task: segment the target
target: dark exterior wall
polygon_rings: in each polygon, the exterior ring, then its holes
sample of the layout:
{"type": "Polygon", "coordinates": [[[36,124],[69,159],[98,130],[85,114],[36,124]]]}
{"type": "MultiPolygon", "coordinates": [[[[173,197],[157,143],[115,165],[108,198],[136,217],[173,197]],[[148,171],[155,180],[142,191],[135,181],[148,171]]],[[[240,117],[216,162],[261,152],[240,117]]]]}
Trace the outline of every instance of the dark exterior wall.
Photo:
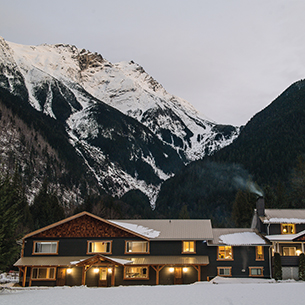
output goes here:
{"type": "Polygon", "coordinates": [[[270,224],[269,229],[269,235],[274,235],[281,234],[281,225],[279,224],[270,224]]]}
{"type": "Polygon", "coordinates": [[[73,267],[72,269],[72,273],[70,274],[66,274],[66,280],[65,285],[70,286],[81,286],[82,284],[82,267],[73,267]]]}
{"type": "MultiPolygon", "coordinates": [[[[108,238],[110,239],[104,238],[68,238],[52,239],[42,238],[40,239],[27,239],[25,244],[24,251],[24,256],[37,256],[32,254],[33,252],[33,247],[34,241],[59,241],[58,250],[58,256],[81,256],[86,255],[87,251],[87,241],[92,240],[96,241],[101,240],[105,241],[112,240],[112,255],[116,256],[120,256],[124,255],[125,247],[125,240],[144,240],[137,238],[108,238]]],[[[87,255],[92,257],[92,254],[87,255]]],[[[40,256],[44,254],[39,254],[40,256]]],[[[45,255],[48,256],[48,254],[45,255]]]]}
{"type": "MultiPolygon", "coordinates": [[[[42,239],[27,239],[25,245],[24,252],[24,256],[37,256],[32,254],[34,241],[59,241],[58,252],[58,256],[81,256],[86,255],[87,251],[87,241],[92,240],[98,241],[99,240],[112,240],[112,256],[122,256],[126,255],[126,257],[131,256],[143,256],[143,254],[125,254],[125,241],[132,240],[144,240],[137,238],[113,238],[109,239],[103,238],[72,238],[50,239],[42,239]]],[[[158,256],[175,255],[182,255],[182,241],[155,241],[151,240],[150,243],[150,255],[158,256]]],[[[184,255],[207,255],[205,241],[196,241],[196,254],[189,253],[184,255]]],[[[92,254],[87,255],[92,257],[92,254]]],[[[40,256],[44,254],[39,254],[40,256]]]]}
{"type": "MultiPolygon", "coordinates": [[[[269,234],[272,235],[281,234],[281,224],[270,224],[269,230],[269,234]]],[[[305,224],[296,224],[295,227],[296,233],[298,233],[304,230],[305,230],[305,224]]]]}
{"type": "Polygon", "coordinates": [[[201,268],[201,280],[211,279],[217,276],[217,267],[231,267],[232,277],[249,277],[249,267],[264,267],[263,271],[264,277],[270,278],[269,263],[269,246],[264,247],[264,261],[256,261],[256,257],[255,246],[245,246],[233,247],[233,261],[221,260],[217,260],[217,246],[209,246],[208,249],[209,261],[210,261],[209,265],[201,268]],[[245,272],[241,271],[245,269],[245,272]]]}
{"type": "Polygon", "coordinates": [[[305,230],[305,224],[296,224],[296,233],[298,233],[304,230],[305,230]]]}

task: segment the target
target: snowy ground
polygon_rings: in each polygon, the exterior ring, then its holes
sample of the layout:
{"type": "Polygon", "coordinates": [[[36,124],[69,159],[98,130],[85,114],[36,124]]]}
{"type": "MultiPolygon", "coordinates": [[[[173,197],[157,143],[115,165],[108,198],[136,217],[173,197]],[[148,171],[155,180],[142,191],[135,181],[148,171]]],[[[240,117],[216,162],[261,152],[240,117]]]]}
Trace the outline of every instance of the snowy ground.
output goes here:
{"type": "Polygon", "coordinates": [[[201,282],[190,285],[168,286],[138,286],[102,288],[73,287],[41,288],[21,289],[5,288],[0,291],[0,304],[4,305],[8,304],[13,305],[25,304],[38,305],[51,305],[58,304],[62,305],[109,304],[140,305],[185,304],[189,305],[204,304],[222,305],[229,304],[239,305],[275,304],[279,305],[296,304],[304,304],[305,294],[305,282],[296,282],[292,281],[278,282],[258,280],[257,281],[232,279],[228,280],[217,279],[213,282],[201,282]]]}

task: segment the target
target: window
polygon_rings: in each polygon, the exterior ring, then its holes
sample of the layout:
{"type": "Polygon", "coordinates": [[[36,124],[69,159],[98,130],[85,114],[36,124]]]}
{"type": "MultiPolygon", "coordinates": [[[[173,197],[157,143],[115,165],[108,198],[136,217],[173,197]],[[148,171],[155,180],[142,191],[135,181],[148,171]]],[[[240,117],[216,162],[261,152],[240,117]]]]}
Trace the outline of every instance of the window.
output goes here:
{"type": "Polygon", "coordinates": [[[51,280],[55,279],[55,277],[56,271],[55,273],[56,268],[54,267],[42,267],[36,268],[36,267],[32,269],[32,278],[33,280],[37,280],[42,279],[51,280]]]}
{"type": "Polygon", "coordinates": [[[283,256],[296,256],[296,247],[283,247],[283,256]]]}
{"type": "Polygon", "coordinates": [[[183,241],[182,244],[182,253],[195,253],[195,241],[183,241]]]}
{"type": "Polygon", "coordinates": [[[264,260],[264,255],[263,246],[256,246],[256,260],[264,260]]]}
{"type": "Polygon", "coordinates": [[[281,230],[282,234],[295,234],[295,224],[281,224],[281,230]]]}
{"type": "Polygon", "coordinates": [[[87,253],[104,253],[111,254],[112,248],[112,241],[88,241],[88,249],[87,253]]]}
{"type": "Polygon", "coordinates": [[[218,249],[218,259],[221,260],[233,260],[233,256],[232,247],[230,246],[219,246],[218,249]]]}
{"type": "Polygon", "coordinates": [[[127,279],[148,279],[148,266],[125,266],[124,271],[124,278],[127,279]]]}
{"type": "Polygon", "coordinates": [[[232,267],[217,267],[217,272],[218,276],[232,276],[231,271],[232,267]]]}
{"type": "Polygon", "coordinates": [[[39,241],[35,241],[34,244],[34,249],[33,254],[58,254],[58,241],[51,242],[39,241]]]}
{"type": "Polygon", "coordinates": [[[252,277],[259,276],[257,277],[262,276],[263,276],[263,267],[249,267],[249,276],[254,276],[252,277]]]}
{"type": "Polygon", "coordinates": [[[125,246],[125,253],[148,253],[149,251],[149,245],[148,241],[126,241],[125,246]]]}

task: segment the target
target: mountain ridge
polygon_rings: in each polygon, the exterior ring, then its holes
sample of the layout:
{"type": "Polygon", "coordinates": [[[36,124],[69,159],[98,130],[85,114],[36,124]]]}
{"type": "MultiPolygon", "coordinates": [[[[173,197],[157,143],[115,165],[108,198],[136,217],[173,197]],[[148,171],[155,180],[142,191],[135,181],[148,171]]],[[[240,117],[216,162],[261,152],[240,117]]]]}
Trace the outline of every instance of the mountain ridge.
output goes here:
{"type": "Polygon", "coordinates": [[[60,122],[65,129],[70,142],[86,167],[101,188],[112,195],[120,197],[132,189],[139,189],[147,195],[153,206],[162,183],[177,172],[183,165],[212,153],[232,142],[239,135],[239,127],[215,124],[200,117],[198,112],[187,102],[166,92],[160,84],[145,72],[143,68],[131,61],[112,64],[100,55],[74,46],[61,44],[54,45],[26,46],[9,42],[0,37],[0,86],[12,94],[19,96],[36,110],[60,122]]]}

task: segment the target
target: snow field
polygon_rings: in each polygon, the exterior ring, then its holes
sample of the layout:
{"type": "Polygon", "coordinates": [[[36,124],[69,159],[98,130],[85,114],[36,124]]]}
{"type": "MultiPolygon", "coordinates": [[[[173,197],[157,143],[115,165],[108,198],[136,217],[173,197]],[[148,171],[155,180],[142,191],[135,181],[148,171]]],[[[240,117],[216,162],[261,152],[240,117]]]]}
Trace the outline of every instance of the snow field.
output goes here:
{"type": "Polygon", "coordinates": [[[0,294],[0,304],[4,305],[8,304],[13,305],[25,304],[40,305],[58,304],[62,305],[109,304],[117,305],[121,304],[128,305],[160,305],[164,304],[169,305],[185,304],[190,305],[205,304],[222,305],[229,304],[240,305],[275,304],[279,305],[294,304],[304,304],[305,294],[305,283],[292,281],[284,282],[254,282],[243,283],[231,281],[232,282],[215,284],[211,282],[202,282],[189,285],[163,286],[126,286],[106,288],[68,287],[45,288],[12,290],[3,290],[0,294]]]}

